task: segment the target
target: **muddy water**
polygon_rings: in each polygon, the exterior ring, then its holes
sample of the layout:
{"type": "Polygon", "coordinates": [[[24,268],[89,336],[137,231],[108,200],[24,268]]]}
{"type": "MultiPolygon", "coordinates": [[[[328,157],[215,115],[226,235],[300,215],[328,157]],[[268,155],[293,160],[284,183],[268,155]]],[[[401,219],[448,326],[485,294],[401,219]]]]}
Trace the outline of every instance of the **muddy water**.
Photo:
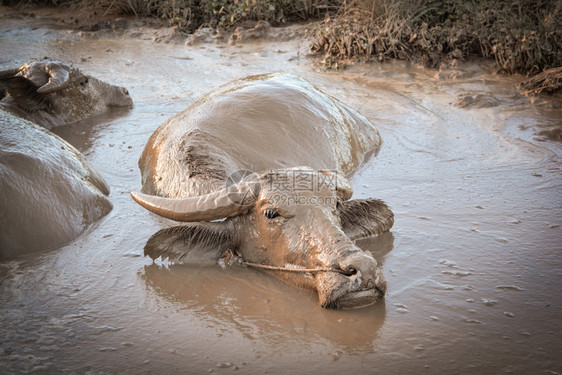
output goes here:
{"type": "Polygon", "coordinates": [[[232,46],[212,43],[190,46],[153,43],[149,32],[137,31],[118,36],[72,32],[49,27],[51,21],[3,18],[0,24],[0,70],[43,56],[73,62],[92,75],[128,88],[136,104],[132,112],[121,111],[56,131],[81,150],[112,186],[113,211],[69,245],[49,253],[0,262],[0,373],[303,373],[370,373],[393,374],[418,373],[561,373],[562,326],[561,181],[561,145],[533,133],[561,125],[562,112],[555,97],[533,103],[516,91],[517,77],[496,76],[488,63],[468,64],[459,69],[457,79],[436,78],[436,72],[399,65],[357,66],[345,72],[325,72],[306,57],[305,42],[276,40],[232,46]],[[296,289],[259,272],[239,267],[223,270],[216,266],[179,266],[155,264],[142,257],[142,247],[151,234],[172,222],[152,216],[129,199],[129,191],[141,187],[137,161],[150,134],[159,124],[213,88],[237,77],[280,70],[301,75],[366,115],[379,127],[384,143],[379,155],[369,160],[352,178],[356,197],[372,196],[386,200],[397,215],[394,229],[380,239],[363,243],[381,262],[390,288],[385,301],[368,308],[344,311],[322,310],[311,292],[296,289]],[[468,94],[475,99],[454,104],[468,94]]]}

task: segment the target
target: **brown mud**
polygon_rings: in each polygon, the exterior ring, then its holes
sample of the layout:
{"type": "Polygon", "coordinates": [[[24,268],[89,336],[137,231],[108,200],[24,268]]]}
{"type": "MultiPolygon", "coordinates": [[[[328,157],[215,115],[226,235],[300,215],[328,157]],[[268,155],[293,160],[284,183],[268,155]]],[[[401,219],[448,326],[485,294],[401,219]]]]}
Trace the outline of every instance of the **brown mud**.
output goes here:
{"type": "Polygon", "coordinates": [[[111,186],[112,212],[67,246],[48,253],[0,262],[1,373],[241,373],[327,373],[440,374],[561,373],[562,259],[561,145],[547,136],[560,133],[562,113],[559,96],[524,97],[517,88],[520,77],[494,74],[495,68],[487,62],[466,62],[457,68],[461,74],[448,78],[418,66],[399,63],[355,66],[344,72],[327,72],[308,57],[308,43],[298,36],[303,26],[274,29],[268,39],[232,44],[212,40],[185,45],[191,36],[172,38],[170,43],[154,43],[155,35],[172,31],[145,27],[91,31],[67,29],[56,14],[15,19],[0,7],[0,69],[8,69],[42,56],[75,63],[86,73],[128,89],[136,105],[130,112],[120,111],[55,131],[84,153],[111,186]],[[395,212],[396,222],[391,232],[362,246],[371,249],[382,264],[389,288],[385,301],[365,309],[333,311],[321,309],[314,294],[285,284],[261,272],[239,267],[161,265],[141,256],[144,244],[154,232],[173,223],[149,214],[130,199],[129,192],[141,187],[137,161],[148,139],[158,125],[216,87],[239,77],[276,71],[298,74],[365,115],[378,126],[384,143],[379,153],[367,161],[351,178],[356,198],[375,197],[385,200],[395,212]]]}

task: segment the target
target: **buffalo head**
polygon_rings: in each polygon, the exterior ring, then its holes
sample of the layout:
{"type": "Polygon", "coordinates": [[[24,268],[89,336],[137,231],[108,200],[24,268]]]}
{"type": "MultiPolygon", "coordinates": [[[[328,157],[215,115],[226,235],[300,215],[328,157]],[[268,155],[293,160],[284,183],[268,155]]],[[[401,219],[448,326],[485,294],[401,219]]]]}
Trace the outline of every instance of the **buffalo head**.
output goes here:
{"type": "Polygon", "coordinates": [[[78,121],[107,111],[109,107],[127,107],[132,105],[132,100],[127,89],[109,84],[86,74],[68,64],[46,60],[23,65],[19,68],[0,72],[0,86],[7,97],[2,101],[7,105],[6,109],[15,111],[15,114],[28,119],[50,129],[50,128],[78,121]]]}
{"type": "Polygon", "coordinates": [[[393,214],[383,202],[375,199],[351,200],[352,190],[346,179],[335,172],[315,171],[305,167],[271,170],[230,185],[219,191],[202,196],[179,199],[159,197],[133,192],[132,197],[148,210],[170,219],[193,223],[161,230],[151,237],[145,248],[145,255],[174,261],[197,262],[206,256],[215,260],[226,254],[233,254],[243,259],[246,263],[269,266],[268,271],[292,284],[317,290],[322,307],[330,308],[344,308],[370,305],[385,294],[386,283],[380,269],[372,255],[356,246],[353,239],[386,232],[393,225],[393,214]],[[225,218],[219,222],[208,222],[225,218]]]}

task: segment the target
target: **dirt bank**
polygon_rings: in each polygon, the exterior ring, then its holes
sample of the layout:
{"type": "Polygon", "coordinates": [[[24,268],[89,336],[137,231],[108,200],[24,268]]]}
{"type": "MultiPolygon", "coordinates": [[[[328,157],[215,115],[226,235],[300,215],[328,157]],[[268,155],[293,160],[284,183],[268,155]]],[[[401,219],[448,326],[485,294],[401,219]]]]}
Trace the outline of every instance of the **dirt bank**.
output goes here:
{"type": "MultiPolygon", "coordinates": [[[[229,34],[236,28],[252,28],[258,21],[276,26],[289,22],[318,21],[312,28],[311,35],[315,39],[311,49],[318,53],[324,65],[334,68],[344,67],[357,60],[379,62],[389,59],[406,60],[436,68],[475,56],[495,59],[500,70],[510,73],[518,72],[531,75],[562,66],[562,8],[561,2],[547,0],[535,1],[499,2],[491,0],[469,3],[458,0],[415,2],[408,0],[386,0],[375,2],[367,0],[261,0],[257,1],[219,0],[208,2],[185,0],[181,2],[113,0],[74,0],[58,2],[35,0],[26,4],[54,4],[60,9],[70,9],[77,15],[72,22],[78,24],[89,23],[86,28],[121,27],[107,18],[120,16],[151,17],[147,24],[164,24],[174,27],[178,33],[194,33],[201,28],[211,28],[220,33],[229,34]]],[[[550,86],[551,90],[558,90],[558,86],[550,86]]]]}

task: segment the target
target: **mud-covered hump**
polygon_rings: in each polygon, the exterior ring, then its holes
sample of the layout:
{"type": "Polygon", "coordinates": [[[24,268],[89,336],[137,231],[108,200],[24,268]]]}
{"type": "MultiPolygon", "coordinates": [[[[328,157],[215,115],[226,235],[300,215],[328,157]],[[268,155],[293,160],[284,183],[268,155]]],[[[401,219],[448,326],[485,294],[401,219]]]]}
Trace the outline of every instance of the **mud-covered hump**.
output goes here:
{"type": "Polygon", "coordinates": [[[201,142],[199,132],[191,132],[186,134],[180,142],[178,148],[178,155],[180,162],[185,166],[188,173],[187,177],[192,178],[200,177],[200,178],[226,181],[227,175],[224,163],[221,159],[213,155],[213,151],[206,142],[201,142]]]}
{"type": "Polygon", "coordinates": [[[68,143],[41,126],[22,119],[6,111],[0,111],[0,257],[13,257],[34,252],[53,250],[66,244],[74,239],[91,224],[108,214],[113,206],[108,199],[109,186],[82,154],[68,143]]]}
{"type": "Polygon", "coordinates": [[[256,171],[261,171],[271,168],[293,167],[297,165],[307,165],[316,169],[335,169],[345,174],[352,172],[362,161],[365,153],[378,149],[381,142],[377,129],[370,121],[336,99],[326,94],[307,81],[299,77],[286,74],[269,74],[248,77],[231,82],[213,91],[198,101],[180,115],[171,120],[173,128],[200,129],[213,136],[213,141],[220,142],[221,151],[239,167],[256,171]]]}

